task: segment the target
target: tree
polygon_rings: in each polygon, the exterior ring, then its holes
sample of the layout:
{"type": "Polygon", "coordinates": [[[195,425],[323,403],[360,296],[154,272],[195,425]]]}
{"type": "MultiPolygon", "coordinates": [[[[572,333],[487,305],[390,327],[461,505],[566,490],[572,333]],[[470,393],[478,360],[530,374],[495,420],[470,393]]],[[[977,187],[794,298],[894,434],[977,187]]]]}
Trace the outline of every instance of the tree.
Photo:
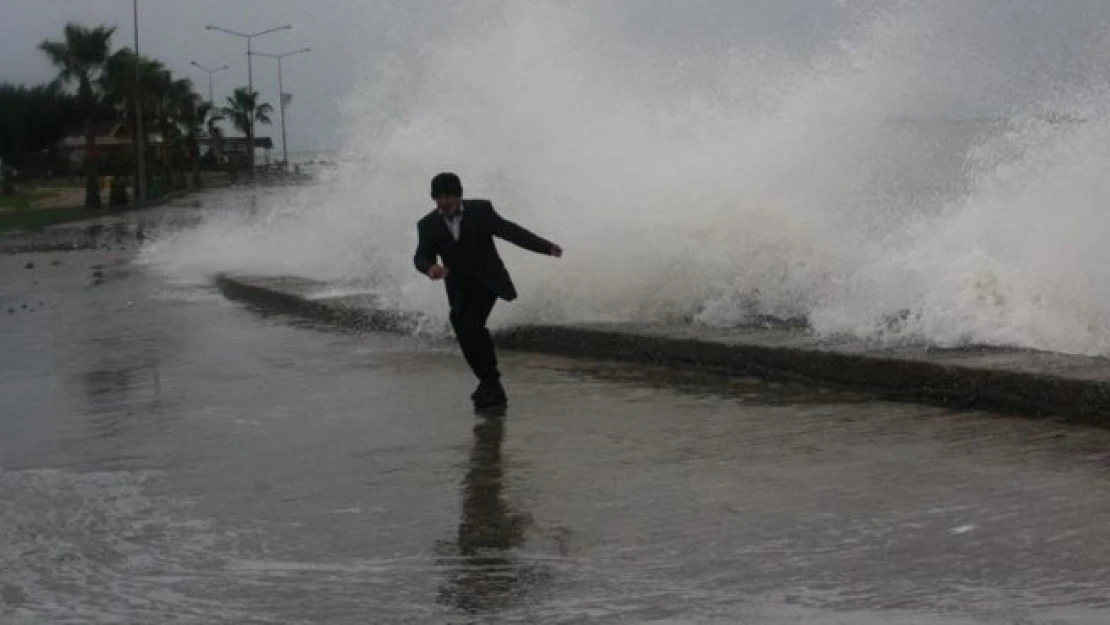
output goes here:
{"type": "Polygon", "coordinates": [[[248,155],[248,164],[252,169],[249,173],[249,177],[253,177],[254,136],[250,120],[251,113],[253,110],[255,124],[272,124],[269,116],[273,111],[273,107],[267,103],[258,103],[258,91],[251,92],[246,88],[237,88],[233,95],[227,98],[228,106],[224,107],[222,111],[225,117],[231,121],[234,127],[242,132],[246,139],[246,147],[248,155]]]}
{"type": "Polygon", "coordinates": [[[55,85],[43,85],[31,87],[0,83],[0,159],[4,164],[17,170],[25,171],[31,168],[43,168],[45,164],[40,155],[51,148],[68,133],[81,131],[83,119],[76,97],[66,93],[55,85]],[[35,155],[35,163],[27,160],[29,155],[35,155]]]}
{"type": "MultiPolygon", "coordinates": [[[[155,103],[159,101],[159,77],[166,69],[159,61],[143,56],[137,59],[132,49],[125,47],[112,54],[108,60],[101,78],[101,86],[106,104],[113,108],[126,122],[128,127],[133,133],[137,132],[136,104],[141,102],[143,114],[143,137],[134,136],[134,158],[140,148],[149,157],[149,151],[147,147],[147,135],[154,124],[155,103]],[[136,82],[136,61],[139,66],[139,76],[136,82]]],[[[150,173],[148,169],[148,182],[150,173]]]]}
{"type": "Polygon", "coordinates": [[[163,137],[157,153],[150,161],[153,166],[150,171],[160,170],[164,189],[185,186],[187,176],[183,173],[188,169],[192,170],[194,183],[200,176],[196,164],[201,140],[206,136],[205,124],[215,125],[219,118],[210,121],[212,105],[204,103],[194,89],[191,80],[177,78],[159,62],[145,57],[139,60],[139,83],[136,91],[134,53],[125,47],[109,59],[103,80],[106,97],[119,111],[126,114],[130,125],[134,127],[134,107],[137,90],[144,113],[144,132],[154,128],[163,137]]]}
{"type": "Polygon", "coordinates": [[[200,100],[195,93],[190,79],[175,79],[168,70],[160,78],[160,90],[161,100],[158,104],[158,124],[163,136],[163,165],[164,177],[168,188],[176,188],[185,185],[178,183],[176,173],[184,170],[186,148],[180,126],[184,110],[190,107],[190,102],[200,100]]]}
{"type": "Polygon", "coordinates": [[[210,141],[210,151],[214,158],[216,163],[222,162],[223,153],[223,132],[218,123],[226,119],[222,113],[221,109],[211,106],[207,112],[207,115],[204,121],[206,129],[207,136],[210,141]]]}
{"type": "Polygon", "coordinates": [[[84,130],[86,147],[84,157],[84,165],[86,176],[86,207],[101,208],[97,166],[98,156],[95,151],[95,134],[94,125],[101,110],[99,80],[109,56],[109,44],[115,29],[105,26],[99,26],[91,29],[71,22],[65,27],[62,41],[43,41],[39,48],[58,70],[57,84],[65,86],[75,86],[80,109],[84,116],[84,130]]]}
{"type": "Polygon", "coordinates": [[[200,144],[206,137],[213,140],[213,145],[219,138],[219,130],[217,124],[223,118],[215,112],[212,103],[202,100],[199,95],[192,93],[181,102],[179,122],[187,155],[192,171],[192,184],[196,187],[202,186],[202,180],[200,170],[201,161],[200,144]]]}

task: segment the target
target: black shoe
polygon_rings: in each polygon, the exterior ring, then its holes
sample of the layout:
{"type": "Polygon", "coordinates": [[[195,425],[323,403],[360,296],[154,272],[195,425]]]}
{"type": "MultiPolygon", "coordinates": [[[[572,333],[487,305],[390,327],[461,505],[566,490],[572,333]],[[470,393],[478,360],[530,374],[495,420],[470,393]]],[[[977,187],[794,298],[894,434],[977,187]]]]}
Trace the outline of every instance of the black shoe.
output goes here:
{"type": "Polygon", "coordinates": [[[496,399],[497,405],[507,405],[508,399],[505,391],[499,380],[495,380],[492,384],[492,394],[496,399]]]}
{"type": "Polygon", "coordinates": [[[479,398],[498,393],[504,394],[504,391],[501,387],[499,381],[495,380],[483,380],[478,385],[475,390],[471,393],[470,398],[473,401],[478,401],[479,398]]]}
{"type": "Polygon", "coordinates": [[[490,382],[483,382],[471,397],[476,409],[481,409],[496,406],[503,406],[507,405],[507,397],[504,390],[499,381],[495,380],[490,382]]]}

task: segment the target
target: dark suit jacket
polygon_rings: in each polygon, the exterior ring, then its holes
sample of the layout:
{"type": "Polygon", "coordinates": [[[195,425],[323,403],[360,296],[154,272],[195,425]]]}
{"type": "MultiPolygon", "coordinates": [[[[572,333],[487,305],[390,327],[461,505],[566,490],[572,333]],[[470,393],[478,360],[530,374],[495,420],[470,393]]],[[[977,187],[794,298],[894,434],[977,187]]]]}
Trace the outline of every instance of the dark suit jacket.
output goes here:
{"type": "Polygon", "coordinates": [[[464,198],[459,240],[455,241],[446,222],[438,210],[433,210],[417,223],[418,243],[414,259],[415,268],[425,275],[438,256],[449,271],[445,281],[449,299],[454,302],[456,293],[470,281],[482,284],[503,300],[511,301],[517,297],[517,291],[497,251],[492,237],[497,236],[516,245],[539,254],[551,254],[552,243],[499,215],[488,200],[464,198]]]}

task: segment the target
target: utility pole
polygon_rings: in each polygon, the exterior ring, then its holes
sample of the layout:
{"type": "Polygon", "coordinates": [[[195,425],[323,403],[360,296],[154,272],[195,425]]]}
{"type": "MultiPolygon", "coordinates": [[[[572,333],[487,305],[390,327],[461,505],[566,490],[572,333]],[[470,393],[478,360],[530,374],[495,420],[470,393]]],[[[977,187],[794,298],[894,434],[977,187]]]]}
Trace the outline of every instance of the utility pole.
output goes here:
{"type": "MultiPolygon", "coordinates": [[[[254,38],[267,34],[279,31],[293,29],[292,25],[288,24],[253,33],[244,33],[212,25],[206,25],[206,30],[216,31],[246,39],[247,43],[248,77],[248,93],[253,95],[252,50],[252,42],[254,38]]],[[[248,133],[252,142],[247,148],[248,156],[249,178],[253,180],[254,176],[255,147],[253,143],[254,137],[254,130],[255,106],[248,113],[248,133]]]]}
{"type": "Polygon", "coordinates": [[[283,157],[283,166],[287,168],[289,163],[287,146],[285,117],[286,97],[283,86],[283,79],[282,60],[287,57],[310,52],[311,48],[306,47],[295,51],[280,54],[260,53],[255,53],[255,55],[276,59],[278,68],[279,93],[281,126],[283,157]]]}
{"type": "Polygon", "coordinates": [[[136,154],[136,168],[135,195],[134,200],[136,204],[146,199],[145,146],[145,137],[142,106],[141,81],[141,58],[139,46],[139,33],[138,0],[133,0],[134,47],[135,71],[134,107],[136,119],[136,125],[134,131],[134,139],[136,154]]]}
{"type": "Polygon", "coordinates": [[[204,71],[208,74],[209,104],[214,107],[213,76],[213,74],[229,69],[229,65],[226,64],[220,67],[212,69],[208,68],[194,60],[190,64],[204,71]]]}

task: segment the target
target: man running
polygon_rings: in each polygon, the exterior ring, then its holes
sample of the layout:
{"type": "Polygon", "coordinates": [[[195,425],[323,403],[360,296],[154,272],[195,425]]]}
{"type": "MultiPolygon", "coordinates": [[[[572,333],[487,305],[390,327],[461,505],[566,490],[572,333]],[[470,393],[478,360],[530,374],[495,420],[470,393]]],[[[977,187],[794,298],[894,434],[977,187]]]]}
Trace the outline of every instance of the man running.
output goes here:
{"type": "Polygon", "coordinates": [[[516,289],[494,245],[493,237],[497,236],[518,246],[539,254],[561,257],[562,249],[557,245],[500,216],[488,199],[463,199],[462,183],[457,175],[445,171],[431,180],[431,195],[437,207],[417,223],[418,243],[414,258],[415,268],[433,280],[444,280],[450,307],[450,321],[467,363],[479,380],[479,385],[471,396],[475,409],[485,409],[507,405],[507,397],[501,383],[493,341],[486,324],[497,298],[512,302],[517,296],[516,289]]]}

